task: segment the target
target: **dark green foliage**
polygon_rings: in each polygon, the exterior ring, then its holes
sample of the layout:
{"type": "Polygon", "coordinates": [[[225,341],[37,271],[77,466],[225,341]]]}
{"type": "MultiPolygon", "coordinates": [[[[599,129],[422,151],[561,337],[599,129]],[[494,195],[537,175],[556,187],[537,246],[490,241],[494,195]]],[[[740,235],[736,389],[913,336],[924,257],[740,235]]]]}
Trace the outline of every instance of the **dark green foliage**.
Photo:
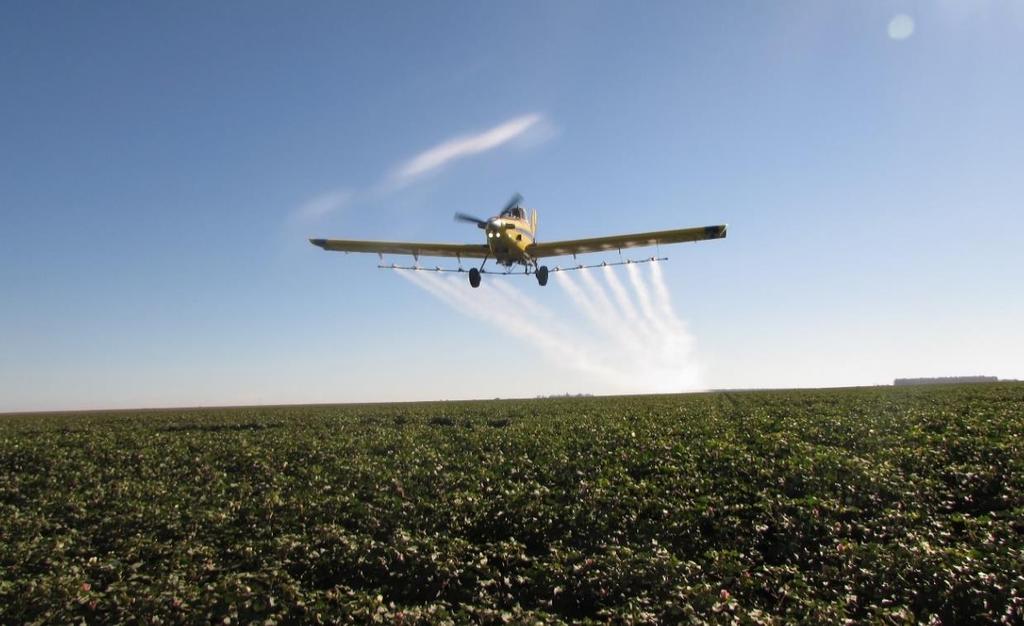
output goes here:
{"type": "Polygon", "coordinates": [[[284,407],[0,417],[0,623],[207,623],[382,622],[394,624],[472,622],[763,623],[1023,623],[1024,611],[1024,385],[988,385],[389,405],[284,407]]]}

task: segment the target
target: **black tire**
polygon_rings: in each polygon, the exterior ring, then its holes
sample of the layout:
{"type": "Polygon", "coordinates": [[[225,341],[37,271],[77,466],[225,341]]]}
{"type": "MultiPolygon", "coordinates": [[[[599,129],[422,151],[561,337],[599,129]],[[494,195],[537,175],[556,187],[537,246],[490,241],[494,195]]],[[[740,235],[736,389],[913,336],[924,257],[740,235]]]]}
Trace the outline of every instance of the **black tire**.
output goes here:
{"type": "Polygon", "coordinates": [[[548,268],[545,266],[540,266],[536,271],[536,277],[538,282],[540,286],[545,286],[548,281],[548,268]]]}
{"type": "Polygon", "coordinates": [[[481,280],[481,274],[477,268],[471,268],[469,271],[469,279],[471,287],[475,288],[479,287],[481,280]]]}

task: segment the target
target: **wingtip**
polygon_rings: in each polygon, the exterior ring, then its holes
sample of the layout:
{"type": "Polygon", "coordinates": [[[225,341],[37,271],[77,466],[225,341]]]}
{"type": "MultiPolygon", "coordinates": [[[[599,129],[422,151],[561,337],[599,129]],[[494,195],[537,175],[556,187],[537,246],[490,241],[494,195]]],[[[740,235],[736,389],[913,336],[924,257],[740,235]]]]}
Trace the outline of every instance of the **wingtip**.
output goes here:
{"type": "Polygon", "coordinates": [[[727,235],[727,225],[716,225],[714,226],[709,226],[705,227],[706,237],[710,239],[719,238],[725,238],[727,235]]]}

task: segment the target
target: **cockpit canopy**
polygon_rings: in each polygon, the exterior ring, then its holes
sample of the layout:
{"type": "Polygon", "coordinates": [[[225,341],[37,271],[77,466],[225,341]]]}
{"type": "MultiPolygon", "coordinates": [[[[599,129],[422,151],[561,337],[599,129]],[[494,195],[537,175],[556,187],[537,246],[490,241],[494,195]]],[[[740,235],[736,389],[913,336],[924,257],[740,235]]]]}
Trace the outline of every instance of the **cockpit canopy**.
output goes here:
{"type": "Polygon", "coordinates": [[[525,211],[521,207],[515,206],[509,208],[502,211],[500,215],[502,217],[506,217],[518,219],[525,219],[525,211]]]}

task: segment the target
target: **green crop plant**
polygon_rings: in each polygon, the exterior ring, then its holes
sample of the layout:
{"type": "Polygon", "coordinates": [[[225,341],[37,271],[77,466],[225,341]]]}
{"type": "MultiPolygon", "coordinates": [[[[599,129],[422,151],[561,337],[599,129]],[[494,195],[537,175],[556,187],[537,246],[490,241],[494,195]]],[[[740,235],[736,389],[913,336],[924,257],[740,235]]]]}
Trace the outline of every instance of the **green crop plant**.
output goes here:
{"type": "Polygon", "coordinates": [[[311,406],[0,416],[0,623],[523,623],[909,623],[1024,623],[1024,384],[919,387],[369,405],[311,406]]]}

